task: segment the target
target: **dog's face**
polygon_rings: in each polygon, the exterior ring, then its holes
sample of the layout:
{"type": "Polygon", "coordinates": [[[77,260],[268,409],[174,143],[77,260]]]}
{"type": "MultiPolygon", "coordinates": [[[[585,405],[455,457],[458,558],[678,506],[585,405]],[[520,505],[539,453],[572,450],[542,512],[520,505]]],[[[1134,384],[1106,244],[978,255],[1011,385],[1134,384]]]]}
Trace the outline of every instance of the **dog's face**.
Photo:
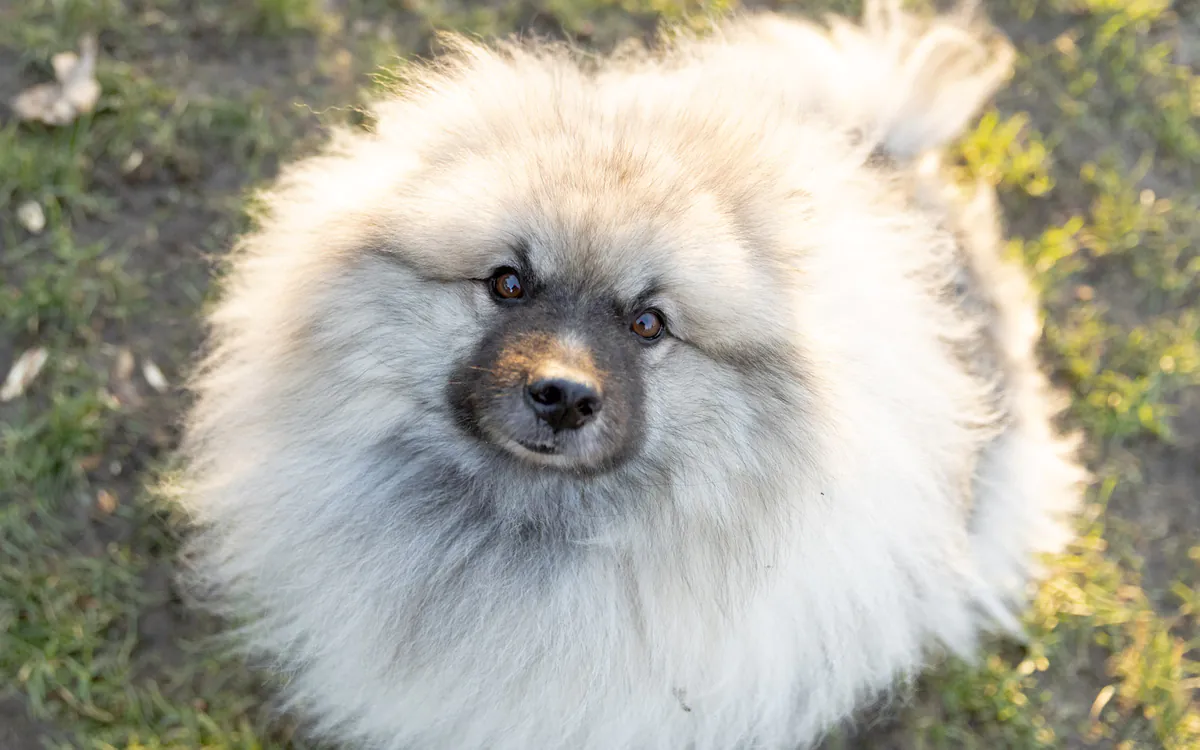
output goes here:
{"type": "MultiPolygon", "coordinates": [[[[564,146],[562,155],[542,162],[564,164],[556,169],[528,165],[526,151],[495,153],[493,160],[463,168],[462,181],[478,191],[479,170],[492,171],[481,183],[509,188],[482,215],[502,218],[503,228],[479,228],[484,252],[445,247],[461,266],[425,266],[427,274],[448,279],[460,293],[445,304],[464,316],[445,380],[447,400],[464,432],[532,466],[583,473],[612,468],[643,453],[647,441],[667,441],[672,434],[735,418],[751,391],[734,367],[702,353],[705,318],[741,317],[735,277],[759,276],[748,253],[738,245],[717,211],[703,205],[711,195],[670,200],[664,195],[621,195],[639,186],[612,173],[618,164],[595,163],[581,175],[564,167],[587,157],[564,146]]],[[[741,343],[749,348],[760,331],[747,331],[741,343]]],[[[478,210],[483,197],[460,204],[478,210]]],[[[403,255],[411,264],[431,255],[403,255]]],[[[473,217],[463,216],[452,222],[460,227],[473,217]]],[[[686,195],[688,186],[664,187],[686,195]]]]}
{"type": "Polygon", "coordinates": [[[702,477],[729,463],[745,463],[767,435],[792,418],[803,380],[790,300],[795,277],[775,254],[754,245],[754,216],[679,162],[668,148],[638,151],[607,134],[586,137],[587,121],[534,128],[526,118],[524,140],[500,140],[494,119],[458,125],[467,135],[439,138],[400,185],[366,199],[362,237],[352,237],[328,304],[314,306],[314,326],[330,349],[356,351],[340,388],[350,400],[363,384],[362,362],[379,364],[367,372],[390,383],[396,404],[361,411],[368,419],[405,421],[449,465],[473,456],[485,472],[509,465],[585,478],[623,467],[650,482],[666,482],[663,472],[702,477]]]}

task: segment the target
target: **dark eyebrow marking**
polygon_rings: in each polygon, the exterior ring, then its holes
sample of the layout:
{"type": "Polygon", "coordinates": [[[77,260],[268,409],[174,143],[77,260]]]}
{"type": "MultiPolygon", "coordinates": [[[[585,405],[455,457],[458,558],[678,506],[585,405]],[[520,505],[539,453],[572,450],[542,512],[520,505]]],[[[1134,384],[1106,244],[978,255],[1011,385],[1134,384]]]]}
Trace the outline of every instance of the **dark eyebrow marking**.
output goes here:
{"type": "Polygon", "coordinates": [[[518,239],[508,244],[513,258],[512,266],[520,275],[530,294],[538,294],[544,290],[544,280],[533,266],[531,249],[528,241],[524,239],[518,239]]]}
{"type": "Polygon", "coordinates": [[[519,240],[509,245],[516,259],[517,269],[527,274],[532,274],[533,270],[531,266],[530,254],[530,248],[527,240],[519,240]]]}
{"type": "Polygon", "coordinates": [[[649,306],[651,301],[656,297],[661,296],[665,290],[665,284],[660,280],[657,279],[652,282],[631,300],[632,311],[637,312],[649,306]]]}

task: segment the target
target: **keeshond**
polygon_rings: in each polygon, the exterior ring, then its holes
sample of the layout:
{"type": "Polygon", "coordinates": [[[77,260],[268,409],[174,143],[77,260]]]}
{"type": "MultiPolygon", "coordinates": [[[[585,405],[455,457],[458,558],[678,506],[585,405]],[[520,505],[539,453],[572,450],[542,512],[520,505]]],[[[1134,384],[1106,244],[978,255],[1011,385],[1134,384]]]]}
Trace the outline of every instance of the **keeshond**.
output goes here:
{"type": "Polygon", "coordinates": [[[1016,631],[1041,555],[1064,545],[1085,476],[1053,421],[1060,407],[1036,359],[1037,304],[1023,270],[1003,258],[993,193],[952,190],[936,157],[1010,75],[1012,48],[979,23],[956,14],[919,20],[886,3],[869,3],[862,22],[815,22],[745,13],[704,34],[675,33],[653,50],[594,58],[560,45],[516,41],[485,45],[461,39],[375,108],[371,129],[340,132],[322,153],[288,169],[265,197],[266,217],[238,248],[211,320],[213,345],[195,380],[179,497],[197,524],[191,559],[196,590],[240,624],[240,643],[283,675],[288,705],[320,735],[353,747],[398,750],[716,750],[802,747],[943,652],[970,655],[987,632],[1016,631]]]}

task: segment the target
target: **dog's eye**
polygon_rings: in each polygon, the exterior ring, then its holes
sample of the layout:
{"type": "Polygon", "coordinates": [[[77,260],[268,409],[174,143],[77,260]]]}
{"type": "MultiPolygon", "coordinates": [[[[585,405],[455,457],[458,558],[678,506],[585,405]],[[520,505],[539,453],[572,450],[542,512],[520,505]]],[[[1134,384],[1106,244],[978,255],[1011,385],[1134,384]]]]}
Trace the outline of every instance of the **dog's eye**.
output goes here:
{"type": "Polygon", "coordinates": [[[491,276],[490,283],[492,293],[498,298],[505,300],[514,300],[522,298],[526,294],[520,278],[514,269],[505,267],[499,269],[491,276]]]}
{"type": "Polygon", "coordinates": [[[665,324],[660,313],[652,308],[643,311],[636,317],[631,325],[631,330],[640,337],[648,341],[660,338],[665,330],[665,324]]]}

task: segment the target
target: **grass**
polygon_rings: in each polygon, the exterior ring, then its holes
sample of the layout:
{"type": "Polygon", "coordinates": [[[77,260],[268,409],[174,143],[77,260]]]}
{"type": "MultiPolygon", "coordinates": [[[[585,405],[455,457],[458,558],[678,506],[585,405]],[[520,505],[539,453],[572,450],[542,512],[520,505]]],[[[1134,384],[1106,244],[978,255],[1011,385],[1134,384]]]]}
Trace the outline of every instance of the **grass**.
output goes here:
{"type": "MultiPolygon", "coordinates": [[[[309,149],[325,124],[347,118],[378,65],[428,51],[431,29],[450,27],[491,35],[522,28],[564,32],[601,48],[650,29],[657,18],[696,18],[704,6],[690,0],[413,0],[186,2],[179,0],[32,0],[0,7],[0,66],[18,73],[0,81],[0,95],[48,75],[50,55],[72,48],[85,30],[100,34],[102,99],[94,113],[61,130],[0,123],[0,365],[35,343],[50,349],[50,362],[25,397],[0,406],[0,748],[279,748],[297,746],[284,726],[268,724],[255,677],[211,646],[212,624],[182,610],[168,582],[177,524],[141,490],[143,479],[169,456],[181,400],[177,391],[157,392],[142,370],[151,361],[177,383],[199,339],[196,319],[209,287],[212,261],[243,223],[244,190],[271,175],[280,161],[309,149]],[[32,236],[11,220],[17,204],[38,201],[47,215],[46,231],[32,236]]],[[[888,740],[902,748],[1200,748],[1200,593],[1200,515],[1196,514],[1200,440],[1200,198],[1200,82],[1184,57],[1200,31],[1200,6],[1156,0],[1001,0],[988,8],[1021,50],[1012,86],[955,149],[960,174],[997,185],[1013,238],[1009,250],[1032,268],[1045,302],[1047,361],[1073,398],[1067,421],[1084,431],[1095,481],[1076,546],[1052,562],[1053,572],[1027,616],[1031,639],[1023,648],[997,643],[977,664],[945,663],[928,675],[886,728],[831,739],[830,746],[888,740]]],[[[854,2],[781,3],[785,9],[846,10],[854,2]]]]}

